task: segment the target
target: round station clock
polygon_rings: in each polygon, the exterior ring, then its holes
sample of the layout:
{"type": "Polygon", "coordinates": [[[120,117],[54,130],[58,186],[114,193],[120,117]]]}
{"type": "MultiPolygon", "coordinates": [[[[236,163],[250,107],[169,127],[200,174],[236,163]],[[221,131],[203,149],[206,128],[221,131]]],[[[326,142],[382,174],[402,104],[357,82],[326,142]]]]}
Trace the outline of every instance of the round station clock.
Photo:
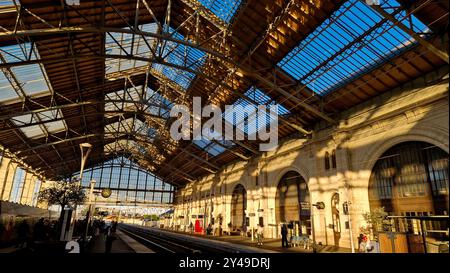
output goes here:
{"type": "Polygon", "coordinates": [[[112,193],[111,189],[107,188],[106,188],[102,190],[101,195],[103,198],[107,198],[111,196],[112,193]]]}

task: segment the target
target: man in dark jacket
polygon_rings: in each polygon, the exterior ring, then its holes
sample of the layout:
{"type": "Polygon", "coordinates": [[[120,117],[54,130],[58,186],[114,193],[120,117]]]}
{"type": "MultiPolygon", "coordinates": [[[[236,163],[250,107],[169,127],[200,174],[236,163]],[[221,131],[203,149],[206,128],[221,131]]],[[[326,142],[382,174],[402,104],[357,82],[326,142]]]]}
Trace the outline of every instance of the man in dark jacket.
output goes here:
{"type": "Polygon", "coordinates": [[[18,226],[18,243],[17,247],[19,248],[23,248],[26,247],[29,231],[29,226],[26,220],[22,220],[24,221],[18,226]]]}
{"type": "Polygon", "coordinates": [[[281,230],[282,242],[282,247],[288,247],[288,240],[287,238],[288,232],[286,224],[282,224],[281,230]]]}

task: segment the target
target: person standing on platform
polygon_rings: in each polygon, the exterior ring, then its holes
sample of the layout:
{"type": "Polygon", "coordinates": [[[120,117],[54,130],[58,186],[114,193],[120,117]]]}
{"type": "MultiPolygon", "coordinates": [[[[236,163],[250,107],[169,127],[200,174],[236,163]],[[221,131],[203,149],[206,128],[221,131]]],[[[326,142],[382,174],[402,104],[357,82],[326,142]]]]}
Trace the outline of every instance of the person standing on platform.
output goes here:
{"type": "Polygon", "coordinates": [[[287,227],[285,223],[283,223],[281,229],[282,245],[282,247],[284,247],[288,248],[288,238],[287,240],[288,231],[287,227]]]}
{"type": "Polygon", "coordinates": [[[27,243],[29,231],[29,226],[26,220],[23,220],[21,224],[18,227],[18,243],[17,248],[23,248],[27,246],[27,243]]]}
{"type": "Polygon", "coordinates": [[[116,239],[115,235],[115,231],[113,231],[112,227],[108,226],[107,228],[105,244],[105,253],[111,253],[112,245],[113,241],[116,239]]]}
{"type": "Polygon", "coordinates": [[[262,240],[263,236],[263,228],[262,226],[258,224],[257,227],[257,244],[262,246],[263,244],[262,240]]]}

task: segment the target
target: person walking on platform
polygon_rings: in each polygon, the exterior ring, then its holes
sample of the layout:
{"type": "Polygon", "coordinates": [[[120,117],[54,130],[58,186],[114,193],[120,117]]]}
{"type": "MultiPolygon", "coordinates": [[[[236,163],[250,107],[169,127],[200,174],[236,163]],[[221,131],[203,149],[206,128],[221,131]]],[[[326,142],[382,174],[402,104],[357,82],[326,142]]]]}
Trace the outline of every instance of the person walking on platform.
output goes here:
{"type": "Polygon", "coordinates": [[[262,239],[263,237],[263,228],[262,226],[258,224],[257,227],[257,244],[261,246],[263,245],[262,239]]]}
{"type": "Polygon", "coordinates": [[[286,247],[287,249],[288,245],[288,238],[287,240],[288,230],[286,224],[283,223],[281,229],[282,245],[282,247],[286,247]]]}
{"type": "Polygon", "coordinates": [[[109,225],[107,228],[105,244],[105,253],[111,253],[112,245],[113,241],[117,238],[115,236],[115,232],[109,225]]]}

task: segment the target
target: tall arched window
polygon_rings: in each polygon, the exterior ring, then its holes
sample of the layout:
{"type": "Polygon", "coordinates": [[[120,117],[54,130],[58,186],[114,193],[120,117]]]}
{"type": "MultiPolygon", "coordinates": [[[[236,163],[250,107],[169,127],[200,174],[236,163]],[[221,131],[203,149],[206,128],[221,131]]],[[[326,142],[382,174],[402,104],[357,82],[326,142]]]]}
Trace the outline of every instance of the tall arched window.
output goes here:
{"type": "Polygon", "coordinates": [[[336,150],[333,150],[332,152],[331,159],[331,163],[333,164],[331,164],[333,169],[336,169],[337,166],[336,161],[336,150]]]}
{"type": "Polygon", "coordinates": [[[278,184],[275,203],[276,209],[275,213],[277,224],[282,223],[293,223],[298,224],[300,234],[311,234],[310,207],[310,195],[308,187],[304,178],[296,171],[290,171],[283,175],[283,176],[278,184]]]}
{"type": "Polygon", "coordinates": [[[324,161],[325,165],[325,170],[329,170],[330,168],[330,156],[328,152],[326,152],[325,155],[324,159],[325,163],[324,161]]]}
{"type": "Polygon", "coordinates": [[[11,202],[15,202],[19,203],[21,198],[23,189],[26,172],[22,168],[18,167],[17,167],[14,175],[12,188],[11,191],[9,199],[11,202]]]}
{"type": "MultiPolygon", "coordinates": [[[[82,185],[88,189],[91,180],[96,180],[95,188],[100,189],[109,188],[112,192],[111,196],[106,201],[110,202],[112,201],[146,203],[160,202],[167,203],[172,203],[174,187],[170,183],[166,183],[152,173],[147,170],[142,168],[135,162],[125,157],[121,156],[104,162],[96,166],[87,169],[83,171],[82,185]]],[[[78,176],[78,172],[74,175],[78,176]]]]}
{"type": "Polygon", "coordinates": [[[35,182],[33,192],[31,205],[34,206],[36,206],[38,201],[38,197],[42,182],[41,184],[41,182],[38,178],[35,182]]]}
{"type": "Polygon", "coordinates": [[[231,208],[232,206],[231,217],[231,222],[233,230],[243,230],[245,223],[246,219],[246,215],[245,213],[247,206],[247,196],[246,191],[243,185],[239,184],[234,188],[234,190],[232,194],[232,201],[231,208]]]}
{"type": "Polygon", "coordinates": [[[448,154],[440,148],[430,144],[422,142],[405,142],[392,147],[379,158],[374,167],[370,178],[369,191],[370,208],[384,207],[387,212],[396,215],[416,216],[427,215],[439,215],[448,214],[448,208],[449,204],[448,197],[448,154]]]}

